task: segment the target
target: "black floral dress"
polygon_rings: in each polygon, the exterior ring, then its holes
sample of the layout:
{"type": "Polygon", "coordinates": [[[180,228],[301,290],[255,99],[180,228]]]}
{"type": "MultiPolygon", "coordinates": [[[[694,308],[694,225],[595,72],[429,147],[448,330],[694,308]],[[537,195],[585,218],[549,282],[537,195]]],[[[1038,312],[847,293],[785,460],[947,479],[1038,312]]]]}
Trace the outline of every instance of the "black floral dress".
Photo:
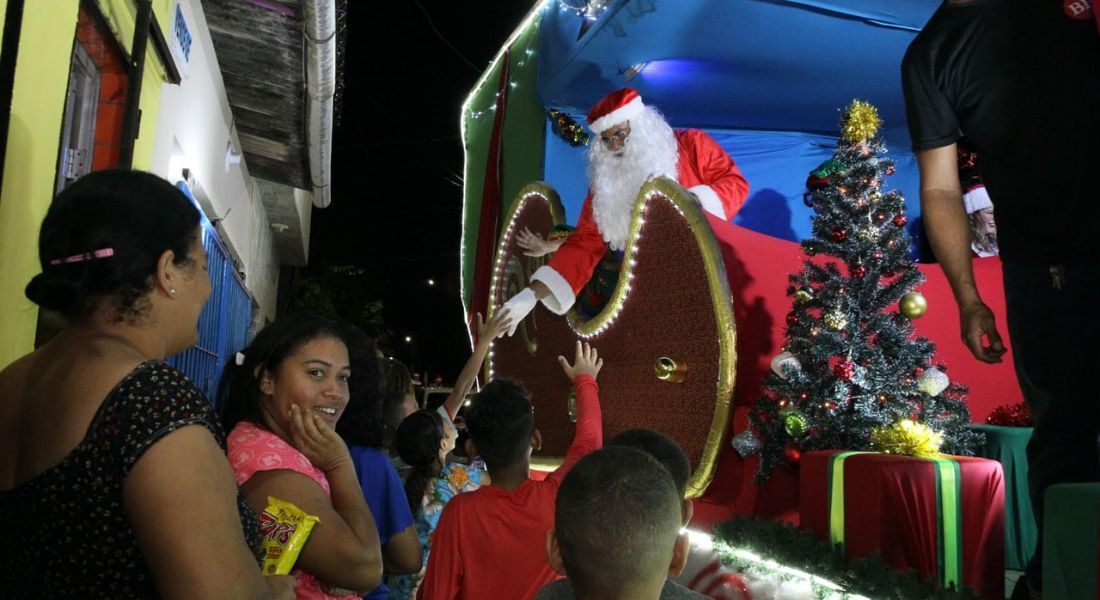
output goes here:
{"type": "MultiPolygon", "coordinates": [[[[97,411],[84,439],[62,462],[13,489],[0,492],[0,598],[157,598],[153,576],[139,549],[122,503],[122,485],[130,470],[145,451],[164,436],[184,426],[198,424],[208,428],[224,451],[226,437],[208,401],[186,376],[159,360],[141,364],[117,385],[97,411]]],[[[245,537],[254,550],[260,547],[258,517],[238,494],[238,508],[245,537]]],[[[172,518],[172,506],[163,506],[164,518],[172,518]]]]}

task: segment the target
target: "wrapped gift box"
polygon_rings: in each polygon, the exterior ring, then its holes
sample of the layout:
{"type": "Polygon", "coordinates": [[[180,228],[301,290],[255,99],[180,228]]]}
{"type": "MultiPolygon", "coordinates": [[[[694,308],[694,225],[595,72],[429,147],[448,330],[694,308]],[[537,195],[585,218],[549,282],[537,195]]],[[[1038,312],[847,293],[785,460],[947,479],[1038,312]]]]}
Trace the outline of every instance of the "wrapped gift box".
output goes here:
{"type": "Polygon", "coordinates": [[[1053,484],[1045,492],[1045,505],[1043,543],[1043,598],[1050,600],[1072,600],[1096,598],[1100,600],[1100,555],[1097,548],[1100,543],[1100,483],[1053,484]]]}
{"type": "Polygon", "coordinates": [[[800,463],[800,509],[802,526],[815,532],[820,537],[843,545],[847,557],[880,553],[885,560],[901,569],[910,568],[935,581],[959,581],[991,600],[1004,599],[1004,481],[1001,466],[997,461],[968,457],[943,456],[933,460],[885,454],[824,451],[804,453],[800,463]]]}
{"type": "Polygon", "coordinates": [[[1026,446],[1032,435],[1032,427],[1010,427],[980,424],[974,424],[969,427],[985,435],[985,444],[976,452],[980,456],[1001,462],[1005,481],[1005,567],[1010,570],[1023,571],[1035,549],[1038,538],[1037,527],[1030,502],[1027,473],[1028,465],[1026,446]]]}

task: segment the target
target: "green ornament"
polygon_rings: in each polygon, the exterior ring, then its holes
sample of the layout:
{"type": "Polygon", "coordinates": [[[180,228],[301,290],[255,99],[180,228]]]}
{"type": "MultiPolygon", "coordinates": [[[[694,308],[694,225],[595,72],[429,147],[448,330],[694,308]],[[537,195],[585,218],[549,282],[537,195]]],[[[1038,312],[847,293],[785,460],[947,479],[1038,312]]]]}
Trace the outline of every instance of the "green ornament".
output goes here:
{"type": "Polygon", "coordinates": [[[798,303],[803,304],[812,301],[815,297],[813,289],[809,286],[803,286],[796,291],[794,295],[798,303]]]}
{"type": "Polygon", "coordinates": [[[797,439],[805,435],[808,429],[808,421],[804,414],[798,411],[790,411],[785,414],[784,419],[784,426],[787,433],[793,438],[797,439]]]}

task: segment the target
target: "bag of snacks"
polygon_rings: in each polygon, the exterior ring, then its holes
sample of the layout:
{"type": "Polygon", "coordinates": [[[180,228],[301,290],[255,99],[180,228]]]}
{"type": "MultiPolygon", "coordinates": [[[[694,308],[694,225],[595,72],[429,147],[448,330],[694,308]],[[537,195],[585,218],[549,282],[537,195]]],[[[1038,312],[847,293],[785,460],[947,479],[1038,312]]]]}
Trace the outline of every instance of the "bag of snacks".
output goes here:
{"type": "Polygon", "coordinates": [[[285,575],[289,574],[314,525],[320,521],[318,517],[307,514],[291,503],[269,496],[268,505],[260,516],[263,556],[262,572],[266,575],[285,575]]]}

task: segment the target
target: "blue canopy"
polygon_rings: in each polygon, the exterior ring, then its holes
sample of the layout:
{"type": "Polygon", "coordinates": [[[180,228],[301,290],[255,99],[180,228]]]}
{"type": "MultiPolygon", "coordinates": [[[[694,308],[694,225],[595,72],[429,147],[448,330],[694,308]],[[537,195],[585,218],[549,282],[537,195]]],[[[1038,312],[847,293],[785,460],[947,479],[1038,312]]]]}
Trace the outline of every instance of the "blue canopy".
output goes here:
{"type": "MultiPolygon", "coordinates": [[[[939,0],[611,0],[594,21],[569,6],[583,0],[549,2],[539,25],[538,97],[546,108],[557,108],[582,121],[589,108],[609,91],[626,86],[637,88],[646,102],[659,108],[674,127],[703,129],[714,135],[739,165],[752,186],[751,195],[734,222],[777,237],[796,240],[809,236],[812,211],[802,201],[807,173],[830,156],[838,133],[840,111],[855,97],[875,104],[884,122],[881,132],[898,169],[886,184],[906,195],[915,246],[920,246],[918,174],[908,138],[900,79],[900,64],[906,48],[939,5],[939,0]]],[[[583,149],[574,149],[548,132],[544,178],[560,190],[570,221],[575,220],[585,193],[583,149]]]]}

